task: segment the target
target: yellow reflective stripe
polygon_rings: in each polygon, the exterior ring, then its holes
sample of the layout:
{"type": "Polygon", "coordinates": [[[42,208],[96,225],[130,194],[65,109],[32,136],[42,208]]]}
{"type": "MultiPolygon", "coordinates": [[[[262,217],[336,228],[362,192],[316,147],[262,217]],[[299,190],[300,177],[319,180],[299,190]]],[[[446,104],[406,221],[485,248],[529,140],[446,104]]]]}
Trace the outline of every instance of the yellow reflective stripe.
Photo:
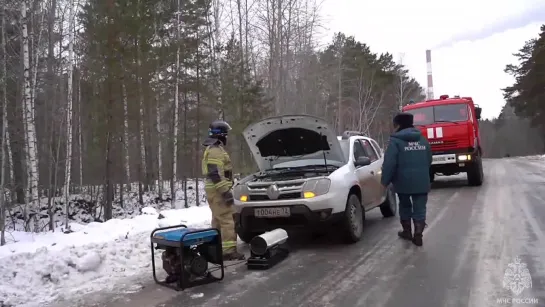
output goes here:
{"type": "Polygon", "coordinates": [[[207,147],[204,152],[202,161],[201,162],[202,173],[205,177],[207,175],[208,171],[207,167],[207,163],[206,162],[208,158],[209,150],[210,147],[207,147]]]}
{"type": "Polygon", "coordinates": [[[223,248],[229,248],[236,247],[236,243],[238,242],[234,241],[223,241],[222,244],[223,248]]]}
{"type": "MultiPolygon", "coordinates": [[[[220,191],[222,188],[229,187],[233,184],[230,181],[226,180],[219,182],[221,183],[215,184],[208,180],[206,180],[205,183],[205,188],[213,188],[218,191],[220,191]]],[[[228,190],[227,188],[226,191],[228,190]]]]}
{"type": "Polygon", "coordinates": [[[210,158],[206,160],[206,164],[215,164],[219,166],[220,167],[224,166],[223,165],[223,164],[222,160],[213,158],[210,158]]]}
{"type": "Polygon", "coordinates": [[[223,180],[225,181],[222,181],[214,185],[216,189],[219,189],[223,187],[231,185],[231,182],[227,180],[223,180]]]}
{"type": "Polygon", "coordinates": [[[215,184],[210,181],[207,180],[205,183],[205,187],[215,187],[215,184]]]}

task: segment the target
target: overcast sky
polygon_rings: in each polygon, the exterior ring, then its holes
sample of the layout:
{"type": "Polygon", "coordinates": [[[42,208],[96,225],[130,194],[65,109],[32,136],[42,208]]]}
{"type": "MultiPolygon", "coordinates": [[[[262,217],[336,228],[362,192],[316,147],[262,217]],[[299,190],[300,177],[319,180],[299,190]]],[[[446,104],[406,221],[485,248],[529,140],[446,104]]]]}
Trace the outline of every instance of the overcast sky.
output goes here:
{"type": "Polygon", "coordinates": [[[330,41],[334,32],[342,32],[370,45],[373,52],[391,52],[398,61],[403,52],[403,64],[407,66],[411,73],[425,88],[426,84],[426,68],[425,49],[432,49],[432,64],[434,83],[434,94],[436,98],[441,94],[471,96],[483,109],[483,117],[490,118],[498,115],[504,103],[501,88],[513,84],[513,79],[503,72],[505,65],[516,61],[512,54],[522,47],[525,41],[538,36],[540,24],[545,23],[545,0],[459,0],[455,1],[439,0],[325,0],[322,12],[325,16],[324,25],[327,29],[323,38],[324,44],[330,41]]]}

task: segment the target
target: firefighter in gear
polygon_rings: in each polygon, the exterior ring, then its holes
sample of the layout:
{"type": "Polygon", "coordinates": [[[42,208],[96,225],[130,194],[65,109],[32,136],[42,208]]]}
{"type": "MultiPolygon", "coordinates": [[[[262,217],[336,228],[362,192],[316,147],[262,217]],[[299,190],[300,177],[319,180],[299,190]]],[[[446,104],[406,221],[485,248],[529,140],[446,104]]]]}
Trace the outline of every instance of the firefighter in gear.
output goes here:
{"type": "Polygon", "coordinates": [[[235,211],[233,207],[234,203],[234,199],[231,190],[233,183],[233,177],[231,159],[223,147],[226,146],[228,133],[231,128],[226,121],[216,120],[209,125],[208,137],[203,144],[206,148],[204,152],[202,163],[203,174],[206,178],[205,185],[205,190],[210,208],[212,212],[212,227],[219,229],[221,234],[224,260],[244,260],[244,255],[237,252],[237,235],[235,231],[235,224],[233,218],[235,211]]]}

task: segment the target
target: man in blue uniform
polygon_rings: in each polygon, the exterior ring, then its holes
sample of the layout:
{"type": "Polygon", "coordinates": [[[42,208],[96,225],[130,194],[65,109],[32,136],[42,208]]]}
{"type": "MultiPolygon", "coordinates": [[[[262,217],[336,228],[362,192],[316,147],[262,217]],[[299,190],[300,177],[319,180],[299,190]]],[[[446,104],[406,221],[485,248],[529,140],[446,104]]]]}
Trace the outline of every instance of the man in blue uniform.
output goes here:
{"type": "Polygon", "coordinates": [[[413,126],[413,115],[409,113],[400,113],[394,117],[393,123],[395,131],[390,137],[389,143],[384,158],[381,182],[385,188],[391,183],[399,198],[399,212],[402,231],[398,232],[399,237],[407,240],[411,240],[416,246],[422,246],[423,231],[426,225],[426,207],[428,196],[430,189],[430,168],[432,161],[432,154],[430,144],[420,131],[413,126]],[[414,225],[414,236],[411,227],[411,218],[414,225]]]}

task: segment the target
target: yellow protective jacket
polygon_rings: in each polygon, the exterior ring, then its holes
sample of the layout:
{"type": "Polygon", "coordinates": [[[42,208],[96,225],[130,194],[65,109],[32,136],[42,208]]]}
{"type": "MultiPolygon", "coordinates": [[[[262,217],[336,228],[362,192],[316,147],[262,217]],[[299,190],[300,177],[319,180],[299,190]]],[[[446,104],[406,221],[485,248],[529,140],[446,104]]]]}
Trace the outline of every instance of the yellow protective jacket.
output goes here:
{"type": "Polygon", "coordinates": [[[228,154],[224,149],[220,142],[207,146],[204,152],[202,163],[202,172],[206,179],[205,184],[205,189],[215,188],[216,191],[222,194],[230,190],[233,184],[232,180],[232,167],[231,160],[228,154]]]}

